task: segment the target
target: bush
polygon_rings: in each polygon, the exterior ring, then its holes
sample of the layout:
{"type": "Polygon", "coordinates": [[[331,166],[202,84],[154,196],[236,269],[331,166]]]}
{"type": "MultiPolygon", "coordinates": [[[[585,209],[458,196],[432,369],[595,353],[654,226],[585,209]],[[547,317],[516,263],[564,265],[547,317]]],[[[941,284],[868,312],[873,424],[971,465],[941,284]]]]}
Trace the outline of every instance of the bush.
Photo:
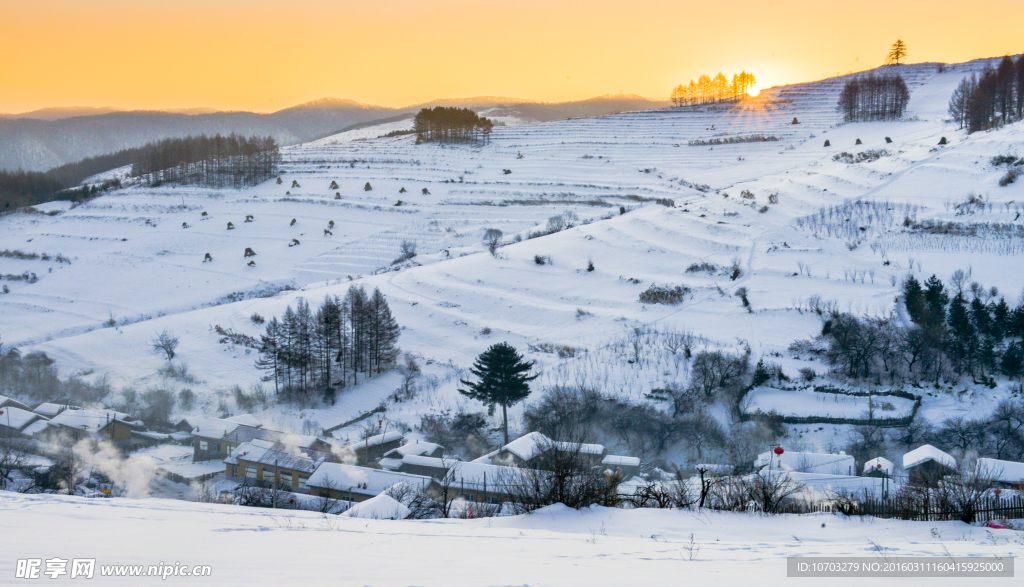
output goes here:
{"type": "Polygon", "coordinates": [[[817,375],[815,371],[810,368],[804,367],[799,370],[800,376],[802,381],[807,382],[811,382],[815,379],[817,375]]]}
{"type": "Polygon", "coordinates": [[[1015,182],[1018,177],[1020,176],[1021,172],[1016,169],[1009,169],[1004,176],[1000,178],[999,183],[1000,187],[1004,187],[1011,184],[1015,182]]]}
{"type": "Polygon", "coordinates": [[[718,266],[710,263],[704,262],[699,263],[695,263],[688,266],[686,270],[687,273],[705,272],[709,273],[713,273],[718,270],[718,266]]]}
{"type": "Polygon", "coordinates": [[[253,313],[250,318],[251,322],[258,325],[263,324],[265,321],[263,317],[259,314],[257,313],[253,313]]]}
{"type": "Polygon", "coordinates": [[[640,294],[639,301],[646,304],[659,304],[676,305],[683,302],[685,295],[689,294],[690,290],[688,287],[679,285],[673,286],[659,286],[653,283],[648,289],[640,294]]]}
{"type": "Polygon", "coordinates": [[[539,255],[535,255],[534,257],[534,261],[536,265],[544,265],[548,263],[549,263],[549,257],[547,257],[539,255]]]}

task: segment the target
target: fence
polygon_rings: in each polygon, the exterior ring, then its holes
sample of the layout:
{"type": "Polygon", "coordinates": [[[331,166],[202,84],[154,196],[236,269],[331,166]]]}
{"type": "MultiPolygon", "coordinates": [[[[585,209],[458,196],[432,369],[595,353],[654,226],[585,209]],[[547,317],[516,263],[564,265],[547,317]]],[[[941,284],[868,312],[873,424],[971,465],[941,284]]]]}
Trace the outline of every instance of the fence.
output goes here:
{"type": "Polygon", "coordinates": [[[936,496],[929,498],[918,496],[907,497],[902,496],[885,499],[870,499],[851,501],[844,503],[809,503],[796,501],[784,504],[778,508],[777,513],[805,514],[809,513],[836,512],[856,516],[860,515],[916,521],[945,521],[986,522],[1013,519],[1024,519],[1024,498],[1018,495],[1003,497],[990,496],[981,498],[971,503],[955,504],[936,496]]]}

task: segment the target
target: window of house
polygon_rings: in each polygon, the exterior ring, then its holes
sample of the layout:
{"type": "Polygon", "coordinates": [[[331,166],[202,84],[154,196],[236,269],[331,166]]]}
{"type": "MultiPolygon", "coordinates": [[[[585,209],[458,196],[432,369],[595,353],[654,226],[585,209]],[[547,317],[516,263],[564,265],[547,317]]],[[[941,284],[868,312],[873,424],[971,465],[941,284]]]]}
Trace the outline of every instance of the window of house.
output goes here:
{"type": "Polygon", "coordinates": [[[274,472],[273,468],[263,468],[263,473],[262,480],[267,481],[274,482],[274,472]]]}
{"type": "Polygon", "coordinates": [[[205,441],[201,440],[200,442],[199,440],[199,449],[203,451],[209,450],[208,449],[208,445],[207,441],[205,441]]]}
{"type": "Polygon", "coordinates": [[[291,486],[293,481],[292,473],[288,472],[280,472],[280,483],[284,485],[291,486]]]}
{"type": "Polygon", "coordinates": [[[233,465],[232,464],[231,471],[231,476],[233,477],[237,477],[238,475],[237,470],[237,466],[233,465]]]}
{"type": "Polygon", "coordinates": [[[213,446],[213,451],[216,452],[220,452],[220,447],[219,443],[214,443],[213,446]]]}
{"type": "Polygon", "coordinates": [[[305,488],[309,478],[309,476],[303,475],[299,475],[298,478],[298,487],[301,488],[305,488]]]}
{"type": "Polygon", "coordinates": [[[257,467],[254,465],[246,465],[246,477],[255,479],[257,476],[257,467]]]}

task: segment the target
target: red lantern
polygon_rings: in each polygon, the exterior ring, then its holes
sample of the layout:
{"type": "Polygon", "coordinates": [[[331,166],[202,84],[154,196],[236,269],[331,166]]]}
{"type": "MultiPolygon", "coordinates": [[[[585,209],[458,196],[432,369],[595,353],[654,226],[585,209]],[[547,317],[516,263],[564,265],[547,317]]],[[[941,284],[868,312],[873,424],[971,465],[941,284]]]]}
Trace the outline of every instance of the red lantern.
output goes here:
{"type": "Polygon", "coordinates": [[[999,488],[995,488],[993,491],[996,496],[998,497],[1001,493],[1001,489],[999,488]]]}
{"type": "Polygon", "coordinates": [[[879,463],[875,466],[879,469],[881,469],[883,464],[879,463]]]}
{"type": "Polygon", "coordinates": [[[775,455],[779,455],[780,456],[784,453],[784,449],[780,446],[779,447],[775,447],[773,451],[775,455]]]}

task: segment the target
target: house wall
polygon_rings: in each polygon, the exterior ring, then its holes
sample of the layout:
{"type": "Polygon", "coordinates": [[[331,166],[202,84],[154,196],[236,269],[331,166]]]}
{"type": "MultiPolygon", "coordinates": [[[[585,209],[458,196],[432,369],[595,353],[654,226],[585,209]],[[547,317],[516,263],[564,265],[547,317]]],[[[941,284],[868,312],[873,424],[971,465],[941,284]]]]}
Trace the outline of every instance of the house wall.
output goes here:
{"type": "Polygon", "coordinates": [[[228,457],[233,449],[237,447],[237,444],[230,442],[226,439],[220,438],[203,437],[198,435],[193,437],[193,462],[213,460],[222,460],[228,457]],[[205,448],[203,448],[205,442],[205,448]]]}
{"type": "Polygon", "coordinates": [[[256,463],[242,459],[238,459],[238,465],[234,465],[225,463],[226,471],[226,477],[240,481],[252,478],[247,476],[248,467],[253,466],[256,468],[256,480],[262,482],[266,482],[266,475],[271,475],[279,486],[282,484],[282,477],[291,474],[291,483],[287,485],[293,490],[291,491],[300,493],[308,491],[308,489],[300,487],[300,476],[308,479],[311,473],[278,466],[275,476],[275,466],[256,463]]]}

